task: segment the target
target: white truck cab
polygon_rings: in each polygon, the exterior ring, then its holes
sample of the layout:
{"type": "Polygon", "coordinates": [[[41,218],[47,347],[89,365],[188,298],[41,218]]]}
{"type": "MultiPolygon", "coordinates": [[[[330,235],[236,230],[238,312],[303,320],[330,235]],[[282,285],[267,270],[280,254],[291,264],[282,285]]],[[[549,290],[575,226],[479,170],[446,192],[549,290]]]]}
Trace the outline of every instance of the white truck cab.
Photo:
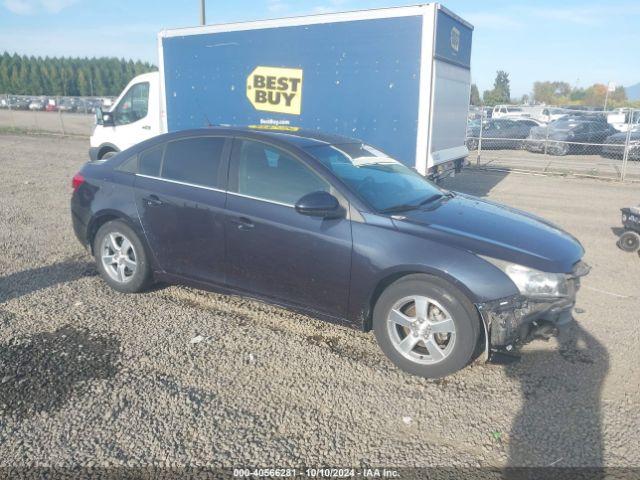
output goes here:
{"type": "Polygon", "coordinates": [[[135,76],[126,87],[108,112],[96,111],[96,125],[90,139],[90,148],[89,153],[92,160],[104,159],[135,144],[164,132],[161,119],[160,84],[160,75],[158,71],[135,76]]]}

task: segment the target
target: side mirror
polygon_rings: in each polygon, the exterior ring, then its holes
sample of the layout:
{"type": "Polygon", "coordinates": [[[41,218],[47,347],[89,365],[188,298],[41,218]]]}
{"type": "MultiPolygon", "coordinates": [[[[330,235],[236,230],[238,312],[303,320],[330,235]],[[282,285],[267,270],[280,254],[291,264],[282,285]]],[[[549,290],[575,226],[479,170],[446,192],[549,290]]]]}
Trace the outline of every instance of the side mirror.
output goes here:
{"type": "Polygon", "coordinates": [[[338,201],[334,196],[327,192],[323,191],[317,191],[308,194],[299,199],[295,206],[296,211],[300,214],[325,218],[340,218],[343,214],[343,210],[338,201]]]}
{"type": "Polygon", "coordinates": [[[114,117],[114,112],[103,112],[102,107],[96,107],[96,121],[98,125],[111,126],[115,126],[114,117]]]}

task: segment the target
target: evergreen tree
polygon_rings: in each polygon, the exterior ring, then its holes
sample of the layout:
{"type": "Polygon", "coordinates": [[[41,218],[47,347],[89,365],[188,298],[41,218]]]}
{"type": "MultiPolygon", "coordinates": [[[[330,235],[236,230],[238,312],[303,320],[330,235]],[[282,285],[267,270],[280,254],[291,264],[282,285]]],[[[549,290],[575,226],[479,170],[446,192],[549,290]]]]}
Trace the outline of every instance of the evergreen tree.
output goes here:
{"type": "Polygon", "coordinates": [[[101,96],[114,96],[120,93],[126,84],[136,75],[156,70],[152,63],[114,58],[99,58],[35,57],[21,56],[4,52],[0,57],[0,93],[59,96],[66,95],[101,96]]]}

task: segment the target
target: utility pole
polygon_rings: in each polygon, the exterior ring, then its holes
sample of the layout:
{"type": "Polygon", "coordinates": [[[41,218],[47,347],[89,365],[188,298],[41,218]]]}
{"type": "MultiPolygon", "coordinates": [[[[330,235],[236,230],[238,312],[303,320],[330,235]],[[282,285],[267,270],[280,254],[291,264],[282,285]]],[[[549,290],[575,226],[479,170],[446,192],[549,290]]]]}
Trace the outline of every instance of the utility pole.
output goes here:
{"type": "Polygon", "coordinates": [[[206,0],[200,0],[200,23],[201,25],[205,25],[206,23],[205,6],[206,0]]]}
{"type": "Polygon", "coordinates": [[[604,105],[604,111],[606,111],[608,102],[609,93],[615,91],[615,84],[614,86],[613,82],[609,81],[607,84],[607,88],[604,105]]]}

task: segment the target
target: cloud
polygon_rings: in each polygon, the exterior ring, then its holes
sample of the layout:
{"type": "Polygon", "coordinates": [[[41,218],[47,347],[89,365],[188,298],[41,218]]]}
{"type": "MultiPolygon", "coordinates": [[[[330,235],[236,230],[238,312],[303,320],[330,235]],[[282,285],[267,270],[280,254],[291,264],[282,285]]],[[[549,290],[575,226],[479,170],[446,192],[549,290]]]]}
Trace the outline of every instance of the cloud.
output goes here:
{"type": "Polygon", "coordinates": [[[69,7],[77,2],[79,0],[4,0],[4,7],[13,13],[20,15],[31,15],[39,13],[58,13],[62,10],[69,7]]]}
{"type": "Polygon", "coordinates": [[[477,28],[496,29],[502,30],[519,28],[524,24],[514,16],[506,14],[483,12],[477,12],[475,13],[468,13],[464,15],[464,18],[477,28]]]}
{"type": "Polygon", "coordinates": [[[268,0],[267,3],[267,8],[268,12],[273,13],[280,13],[285,12],[288,10],[290,10],[290,6],[283,0],[268,0]]]}
{"type": "Polygon", "coordinates": [[[286,0],[267,0],[267,10],[269,13],[276,14],[280,16],[292,16],[327,13],[344,10],[348,0],[325,0],[322,5],[314,5],[312,4],[301,9],[299,5],[294,5],[293,3],[286,0]]]}

